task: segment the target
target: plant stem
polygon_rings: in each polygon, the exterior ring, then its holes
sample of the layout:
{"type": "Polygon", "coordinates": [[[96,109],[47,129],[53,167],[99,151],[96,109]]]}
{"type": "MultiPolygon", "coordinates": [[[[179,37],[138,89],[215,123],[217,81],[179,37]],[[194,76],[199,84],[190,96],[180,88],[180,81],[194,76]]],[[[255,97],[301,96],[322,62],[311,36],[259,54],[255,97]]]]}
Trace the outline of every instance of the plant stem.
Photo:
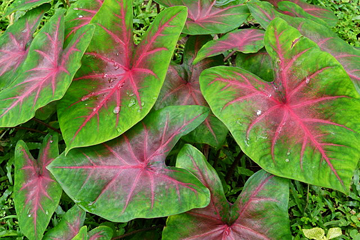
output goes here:
{"type": "Polygon", "coordinates": [[[238,156],[234,159],[234,161],[230,167],[225,177],[225,181],[228,182],[230,181],[230,179],[234,172],[236,167],[239,163],[244,154],[243,152],[240,152],[238,156]]]}
{"type": "Polygon", "coordinates": [[[147,231],[155,229],[165,227],[161,225],[158,226],[155,226],[142,229],[137,230],[121,235],[117,237],[112,238],[112,240],[121,239],[134,234],[137,233],[145,231],[147,231]]]}
{"type": "Polygon", "coordinates": [[[50,129],[51,129],[56,132],[60,134],[61,134],[61,131],[57,129],[42,121],[36,118],[33,118],[33,120],[45,126],[50,129]]]}
{"type": "Polygon", "coordinates": [[[229,55],[224,58],[224,62],[225,62],[237,52],[237,50],[233,50],[229,55]]]}
{"type": "Polygon", "coordinates": [[[48,134],[42,131],[39,131],[39,130],[26,127],[22,127],[18,126],[19,127],[13,127],[16,129],[22,129],[34,132],[39,132],[37,133],[46,134],[44,135],[48,134]]]}

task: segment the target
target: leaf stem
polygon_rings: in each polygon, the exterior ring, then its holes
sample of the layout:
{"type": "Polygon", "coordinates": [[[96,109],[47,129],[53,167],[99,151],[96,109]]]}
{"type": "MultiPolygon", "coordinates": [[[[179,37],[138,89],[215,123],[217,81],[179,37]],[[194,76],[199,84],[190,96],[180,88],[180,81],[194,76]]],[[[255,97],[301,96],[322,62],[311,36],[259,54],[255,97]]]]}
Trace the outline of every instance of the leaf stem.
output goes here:
{"type": "Polygon", "coordinates": [[[33,120],[41,124],[54,131],[60,134],[61,134],[61,131],[57,129],[42,121],[36,118],[33,118],[33,120]]]}
{"type": "Polygon", "coordinates": [[[244,155],[245,154],[241,151],[238,156],[234,159],[234,161],[230,167],[225,177],[225,181],[228,182],[230,181],[230,179],[234,172],[236,167],[239,163],[241,159],[244,155]]]}

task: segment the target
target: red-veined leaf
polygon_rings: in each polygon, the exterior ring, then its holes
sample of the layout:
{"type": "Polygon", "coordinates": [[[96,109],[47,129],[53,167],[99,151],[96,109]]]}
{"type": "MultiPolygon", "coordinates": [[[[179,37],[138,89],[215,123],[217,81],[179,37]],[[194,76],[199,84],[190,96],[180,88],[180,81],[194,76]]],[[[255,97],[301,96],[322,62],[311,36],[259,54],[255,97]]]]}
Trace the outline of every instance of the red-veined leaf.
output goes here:
{"type": "Polygon", "coordinates": [[[86,216],[86,212],[81,209],[76,205],[75,205],[69,210],[68,210],[61,220],[60,223],[46,233],[44,237],[44,240],[72,240],[79,232],[84,223],[85,218],[86,216]]]}
{"type": "Polygon", "coordinates": [[[91,22],[91,21],[97,12],[98,12],[104,1],[104,0],[79,0],[72,4],[65,17],[66,26],[65,33],[65,39],[71,39],[71,36],[74,36],[77,31],[91,22]]]}
{"type": "Polygon", "coordinates": [[[11,127],[27,121],[33,117],[36,110],[55,100],[62,98],[81,64],[81,58],[91,39],[93,31],[93,26],[87,26],[83,28],[77,34],[67,47],[63,49],[64,30],[63,11],[58,11],[35,37],[30,47],[29,52],[17,79],[7,88],[0,92],[0,127],[11,127]]]}
{"type": "Polygon", "coordinates": [[[264,31],[256,29],[244,29],[240,30],[237,30],[229,33],[220,38],[221,39],[211,41],[202,46],[195,59],[194,60],[194,64],[195,64],[204,59],[213,56],[218,55],[225,52],[229,50],[236,50],[245,53],[254,53],[260,50],[264,45],[263,41],[264,31]]]}
{"type": "Polygon", "coordinates": [[[33,35],[38,26],[43,15],[48,8],[48,6],[44,7],[41,7],[34,10],[30,11],[8,28],[0,37],[0,90],[4,87],[10,84],[14,79],[16,75],[17,71],[21,66],[25,59],[28,53],[28,47],[33,39],[33,35]]]}
{"type": "Polygon", "coordinates": [[[277,240],[282,239],[284,240],[291,239],[290,226],[287,210],[289,191],[289,184],[287,180],[271,175],[262,170],[256,173],[246,182],[242,192],[234,204],[229,203],[226,199],[221,182],[215,170],[206,160],[202,153],[190,145],[185,145],[179,153],[176,166],[190,171],[211,191],[211,197],[210,204],[205,208],[192,210],[183,214],[171,216],[168,218],[166,226],[163,232],[163,240],[174,240],[197,239],[216,240],[220,239],[225,240],[246,239],[259,240],[272,239],[277,240]]]}
{"type": "Polygon", "coordinates": [[[268,52],[275,62],[276,79],[269,84],[247,71],[239,68],[223,67],[217,67],[204,71],[200,78],[201,89],[205,98],[216,116],[225,123],[244,152],[263,168],[268,171],[279,176],[295,179],[316,185],[331,188],[348,193],[351,180],[359,158],[359,121],[357,117],[360,113],[359,96],[343,68],[330,54],[321,51],[315,43],[306,38],[280,18],[275,18],[267,29],[265,36],[265,46],[268,52]]]}
{"type": "Polygon", "coordinates": [[[287,21],[291,25],[300,31],[301,34],[315,42],[316,42],[321,49],[333,55],[342,65],[356,86],[358,92],[360,92],[360,50],[357,49],[351,46],[343,40],[338,37],[334,32],[313,21],[306,19],[298,19],[287,16],[278,12],[268,3],[263,2],[259,3],[254,3],[248,4],[253,15],[265,29],[271,20],[276,17],[280,17],[287,21]]]}
{"type": "MultiPolygon", "coordinates": [[[[199,76],[202,71],[210,67],[222,64],[222,57],[213,58],[209,58],[193,66],[193,61],[201,46],[207,41],[211,40],[211,36],[193,36],[188,39],[186,44],[183,56],[183,61],[182,65],[171,64],[168,70],[167,76],[159,96],[158,100],[155,105],[155,109],[159,109],[166,106],[183,105],[199,105],[208,107],[208,106],[200,91],[199,76]]],[[[228,132],[226,127],[211,113],[208,118],[197,128],[191,133],[184,137],[184,139],[190,142],[205,143],[215,147],[220,147],[224,141],[228,132]]]]}
{"type": "Polygon", "coordinates": [[[92,230],[88,233],[88,240],[111,240],[111,239],[113,235],[113,231],[110,227],[106,226],[100,226],[92,230]]]}
{"type": "Polygon", "coordinates": [[[4,14],[5,16],[10,14],[15,11],[25,11],[30,10],[46,3],[50,3],[52,1],[50,0],[15,0],[6,10],[5,14],[4,14]]]}
{"type": "Polygon", "coordinates": [[[132,0],[109,0],[104,2],[98,13],[94,16],[91,22],[97,25],[94,37],[83,60],[83,64],[67,93],[58,105],[59,121],[67,147],[67,153],[71,148],[95,145],[112,139],[122,134],[146,116],[153,106],[161,89],[174,48],[186,18],[186,10],[182,7],[170,8],[160,13],[149,28],[142,41],[138,46],[134,47],[132,32],[132,0]]]}
{"type": "Polygon", "coordinates": [[[150,218],[166,216],[183,212],[196,207],[205,207],[208,203],[208,190],[193,176],[185,170],[165,166],[166,155],[180,138],[191,131],[204,121],[208,114],[208,108],[200,106],[177,106],[175,107],[168,107],[150,114],[145,119],[122,136],[109,142],[99,145],[82,149],[73,149],[65,157],[64,153],[57,158],[49,168],[65,191],[72,199],[88,211],[110,220],[115,221],[125,222],[135,218],[150,218]]]}
{"type": "Polygon", "coordinates": [[[163,5],[168,7],[173,6],[186,6],[188,9],[188,18],[185,24],[183,31],[185,34],[196,35],[213,34],[224,33],[232,30],[240,26],[247,18],[249,14],[247,7],[243,3],[243,1],[233,1],[225,5],[217,5],[217,0],[154,0],[163,5]]]}
{"type": "Polygon", "coordinates": [[[44,140],[42,147],[41,147],[38,160],[35,160],[31,155],[27,146],[23,141],[19,141],[16,147],[15,154],[15,175],[14,196],[15,206],[19,222],[20,229],[25,236],[30,239],[42,239],[43,234],[45,231],[53,213],[58,205],[62,192],[60,185],[55,181],[50,173],[46,168],[58,155],[58,140],[57,135],[47,135],[44,140]]]}
{"type": "Polygon", "coordinates": [[[274,64],[270,56],[266,51],[267,50],[263,49],[258,52],[253,54],[246,54],[238,53],[236,57],[236,66],[242,68],[255,74],[265,81],[269,81],[269,82],[273,81],[275,77],[274,68],[274,64]]]}
{"type": "Polygon", "coordinates": [[[87,231],[87,226],[82,226],[84,227],[81,227],[77,235],[76,235],[70,240],[88,240],[87,231]]]}
{"type": "Polygon", "coordinates": [[[316,18],[320,20],[319,23],[325,25],[326,23],[329,27],[333,27],[337,25],[338,20],[335,14],[330,10],[324,7],[319,6],[310,4],[303,0],[290,0],[286,1],[278,0],[265,0],[271,3],[276,7],[283,13],[295,17],[302,17],[309,18],[314,21],[317,21],[316,18]]]}

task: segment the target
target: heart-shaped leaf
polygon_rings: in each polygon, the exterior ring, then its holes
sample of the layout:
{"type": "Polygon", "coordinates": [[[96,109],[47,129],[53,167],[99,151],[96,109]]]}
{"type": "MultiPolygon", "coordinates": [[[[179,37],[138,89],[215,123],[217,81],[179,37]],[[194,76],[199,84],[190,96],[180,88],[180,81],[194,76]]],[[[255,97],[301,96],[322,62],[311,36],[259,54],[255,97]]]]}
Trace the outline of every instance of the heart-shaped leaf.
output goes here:
{"type": "Polygon", "coordinates": [[[212,68],[204,71],[200,78],[201,89],[214,114],[225,123],[244,152],[263,168],[268,171],[279,176],[295,179],[312,184],[331,188],[348,193],[351,179],[359,158],[359,121],[357,117],[360,113],[359,97],[352,83],[343,68],[330,54],[321,51],[315,43],[306,38],[280,18],[275,18],[268,27],[265,36],[265,47],[275,63],[276,79],[269,84],[247,71],[239,68],[223,67],[212,68]]]}
{"type": "Polygon", "coordinates": [[[295,17],[303,17],[311,19],[311,20],[319,22],[320,24],[329,25],[329,27],[333,27],[337,25],[338,20],[335,14],[330,10],[324,7],[319,6],[310,4],[303,0],[289,0],[285,1],[281,0],[265,0],[271,3],[276,7],[283,13],[295,17]]]}
{"type": "Polygon", "coordinates": [[[221,33],[225,33],[234,29],[238,27],[246,20],[249,15],[248,8],[242,3],[245,1],[240,1],[236,0],[226,4],[219,5],[216,0],[154,0],[158,3],[168,7],[175,6],[186,6],[188,9],[188,18],[185,24],[183,31],[186,34],[193,35],[216,34],[221,33]]]}
{"type": "Polygon", "coordinates": [[[316,42],[321,49],[333,55],[342,65],[356,86],[358,92],[360,92],[360,50],[357,49],[351,46],[343,40],[338,37],[334,32],[313,21],[306,19],[298,19],[287,16],[276,11],[269,3],[263,2],[254,2],[248,4],[254,18],[266,29],[270,21],[276,17],[280,17],[287,21],[292,26],[299,30],[301,34],[315,42],[316,42]]]}
{"type": "Polygon", "coordinates": [[[76,205],[75,205],[69,210],[68,210],[61,220],[60,223],[46,233],[44,237],[44,240],[71,240],[78,234],[81,227],[83,226],[86,215],[86,212],[81,209],[76,205]]]}
{"type": "Polygon", "coordinates": [[[87,226],[82,226],[84,227],[81,227],[77,235],[76,235],[71,239],[74,240],[88,240],[87,231],[87,226]]]}
{"type": "Polygon", "coordinates": [[[33,117],[36,110],[55,100],[62,98],[65,93],[81,63],[80,63],[82,56],[90,41],[93,33],[93,26],[90,25],[83,28],[66,48],[63,49],[64,30],[63,11],[58,11],[49,21],[36,36],[30,47],[29,52],[17,79],[7,88],[0,92],[0,127],[11,127],[27,121],[33,117]]]}
{"type": "Polygon", "coordinates": [[[58,142],[57,135],[47,135],[40,150],[39,158],[36,161],[31,155],[27,146],[23,141],[19,141],[16,147],[15,154],[15,181],[14,190],[15,194],[14,200],[20,228],[23,234],[30,239],[42,239],[43,234],[45,231],[53,213],[58,205],[62,192],[60,185],[55,181],[50,173],[46,168],[58,155],[58,142]]]}
{"type": "MultiPolygon", "coordinates": [[[[222,57],[210,58],[193,65],[193,61],[199,50],[202,45],[212,38],[209,36],[193,36],[188,39],[186,44],[183,56],[183,61],[182,65],[172,64],[170,66],[163,86],[160,93],[158,100],[155,105],[155,109],[160,109],[166,106],[185,105],[200,105],[208,107],[208,106],[200,91],[199,78],[201,72],[205,69],[222,64],[222,57]]],[[[220,147],[225,140],[228,131],[226,127],[212,114],[195,130],[183,138],[190,142],[205,143],[215,147],[220,147]]]]}
{"type": "Polygon", "coordinates": [[[132,32],[132,0],[106,0],[91,22],[97,25],[94,37],[83,60],[83,64],[70,88],[58,106],[59,121],[67,147],[67,153],[71,148],[95,145],[112,139],[122,134],[146,116],[153,106],[161,89],[174,48],[186,18],[186,9],[182,7],[170,8],[160,13],[149,28],[142,41],[137,47],[134,46],[132,32]]]}
{"type": "Polygon", "coordinates": [[[91,0],[93,1],[85,0],[79,0],[72,4],[65,17],[66,26],[65,33],[65,39],[71,39],[81,27],[85,26],[90,23],[93,18],[97,12],[98,12],[104,1],[105,0],[91,0]]]}
{"type": "Polygon", "coordinates": [[[111,240],[111,239],[113,235],[113,231],[110,227],[104,226],[100,226],[92,230],[88,233],[88,239],[91,240],[111,240]]]}
{"type": "Polygon", "coordinates": [[[244,29],[240,30],[237,30],[229,33],[220,38],[221,39],[211,41],[202,46],[195,59],[193,64],[195,64],[204,59],[213,56],[218,55],[225,52],[229,50],[234,50],[239,51],[245,53],[254,53],[260,50],[264,45],[263,41],[264,31],[256,29],[244,29]]]}
{"type": "Polygon", "coordinates": [[[33,35],[35,31],[39,25],[41,19],[48,7],[40,7],[27,13],[21,18],[8,28],[0,37],[0,90],[4,87],[10,84],[14,79],[16,75],[17,71],[21,66],[25,59],[28,53],[28,47],[33,39],[33,35]]]}
{"type": "Polygon", "coordinates": [[[271,175],[262,170],[256,173],[246,182],[241,194],[233,205],[227,201],[223,189],[221,182],[215,170],[206,160],[202,153],[190,145],[185,145],[179,153],[176,165],[192,172],[204,185],[210,189],[211,195],[211,200],[209,205],[205,208],[192,210],[182,214],[168,217],[167,224],[163,232],[163,240],[192,239],[220,239],[224,240],[243,239],[291,239],[290,226],[287,210],[289,191],[289,184],[287,180],[271,175]]]}
{"type": "Polygon", "coordinates": [[[5,16],[10,14],[15,11],[25,11],[30,10],[46,3],[50,3],[52,1],[50,0],[15,0],[6,10],[5,14],[4,14],[5,16]]]}
{"type": "Polygon", "coordinates": [[[203,207],[207,205],[209,200],[208,190],[193,176],[185,170],[165,166],[165,159],[167,154],[181,137],[196,128],[208,116],[208,108],[199,106],[177,106],[175,107],[168,107],[150,114],[143,121],[115,140],[99,145],[82,149],[73,149],[66,157],[64,153],[58,157],[49,168],[69,196],[86,210],[112,221],[125,222],[135,218],[150,218],[166,216],[183,212],[196,207],[203,207]]]}

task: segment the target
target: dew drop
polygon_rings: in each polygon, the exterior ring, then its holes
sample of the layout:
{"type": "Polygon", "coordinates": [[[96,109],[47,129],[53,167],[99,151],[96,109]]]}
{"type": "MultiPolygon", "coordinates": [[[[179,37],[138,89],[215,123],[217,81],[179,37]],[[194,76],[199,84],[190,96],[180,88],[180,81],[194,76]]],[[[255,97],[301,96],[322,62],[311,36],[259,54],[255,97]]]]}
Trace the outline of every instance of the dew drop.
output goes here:
{"type": "Polygon", "coordinates": [[[74,10],[80,10],[78,8],[74,8],[74,10]]]}
{"type": "Polygon", "coordinates": [[[31,217],[31,214],[28,214],[28,217],[31,217]]]}
{"type": "Polygon", "coordinates": [[[47,211],[44,213],[47,215],[50,213],[47,211]]]}
{"type": "Polygon", "coordinates": [[[116,53],[116,56],[119,56],[119,53],[116,53]]]}
{"type": "Polygon", "coordinates": [[[249,146],[249,142],[248,144],[249,139],[245,139],[244,141],[246,146],[250,147],[249,146]]]}
{"type": "Polygon", "coordinates": [[[133,99],[131,99],[128,105],[128,107],[131,107],[135,105],[135,100],[133,99]]]}
{"type": "Polygon", "coordinates": [[[119,68],[119,66],[115,64],[114,67],[115,70],[118,70],[119,68]]]}
{"type": "Polygon", "coordinates": [[[242,123],[241,119],[238,119],[236,122],[237,124],[242,125],[242,123]]]}
{"type": "Polygon", "coordinates": [[[114,114],[118,114],[120,111],[120,107],[118,106],[114,108],[113,112],[114,114]]]}
{"type": "Polygon", "coordinates": [[[119,127],[116,128],[116,129],[119,133],[122,132],[122,129],[119,127]]]}
{"type": "Polygon", "coordinates": [[[50,140],[50,144],[53,143],[53,140],[50,140]]]}
{"type": "Polygon", "coordinates": [[[143,102],[142,101],[141,106],[144,106],[145,104],[145,102],[143,102]]]}
{"type": "Polygon", "coordinates": [[[107,78],[108,76],[108,74],[104,74],[103,77],[103,78],[107,78]]]}
{"type": "Polygon", "coordinates": [[[83,16],[81,15],[78,16],[79,18],[83,18],[83,16]]]}
{"type": "Polygon", "coordinates": [[[262,111],[261,110],[257,110],[256,115],[257,113],[257,116],[261,115],[262,111]]]}
{"type": "Polygon", "coordinates": [[[287,159],[286,158],[285,162],[289,162],[291,160],[287,159]]]}
{"type": "Polygon", "coordinates": [[[89,99],[89,97],[85,96],[86,97],[82,97],[81,100],[81,101],[85,101],[89,99]]]}
{"type": "Polygon", "coordinates": [[[271,92],[268,96],[268,98],[272,97],[272,96],[271,92]]]}
{"type": "Polygon", "coordinates": [[[97,111],[96,110],[96,108],[93,108],[93,112],[97,111]]]}
{"type": "Polygon", "coordinates": [[[308,77],[307,76],[305,82],[308,84],[310,82],[310,78],[308,77]]]}
{"type": "Polygon", "coordinates": [[[291,152],[289,150],[287,153],[288,157],[289,156],[291,152]]]}

